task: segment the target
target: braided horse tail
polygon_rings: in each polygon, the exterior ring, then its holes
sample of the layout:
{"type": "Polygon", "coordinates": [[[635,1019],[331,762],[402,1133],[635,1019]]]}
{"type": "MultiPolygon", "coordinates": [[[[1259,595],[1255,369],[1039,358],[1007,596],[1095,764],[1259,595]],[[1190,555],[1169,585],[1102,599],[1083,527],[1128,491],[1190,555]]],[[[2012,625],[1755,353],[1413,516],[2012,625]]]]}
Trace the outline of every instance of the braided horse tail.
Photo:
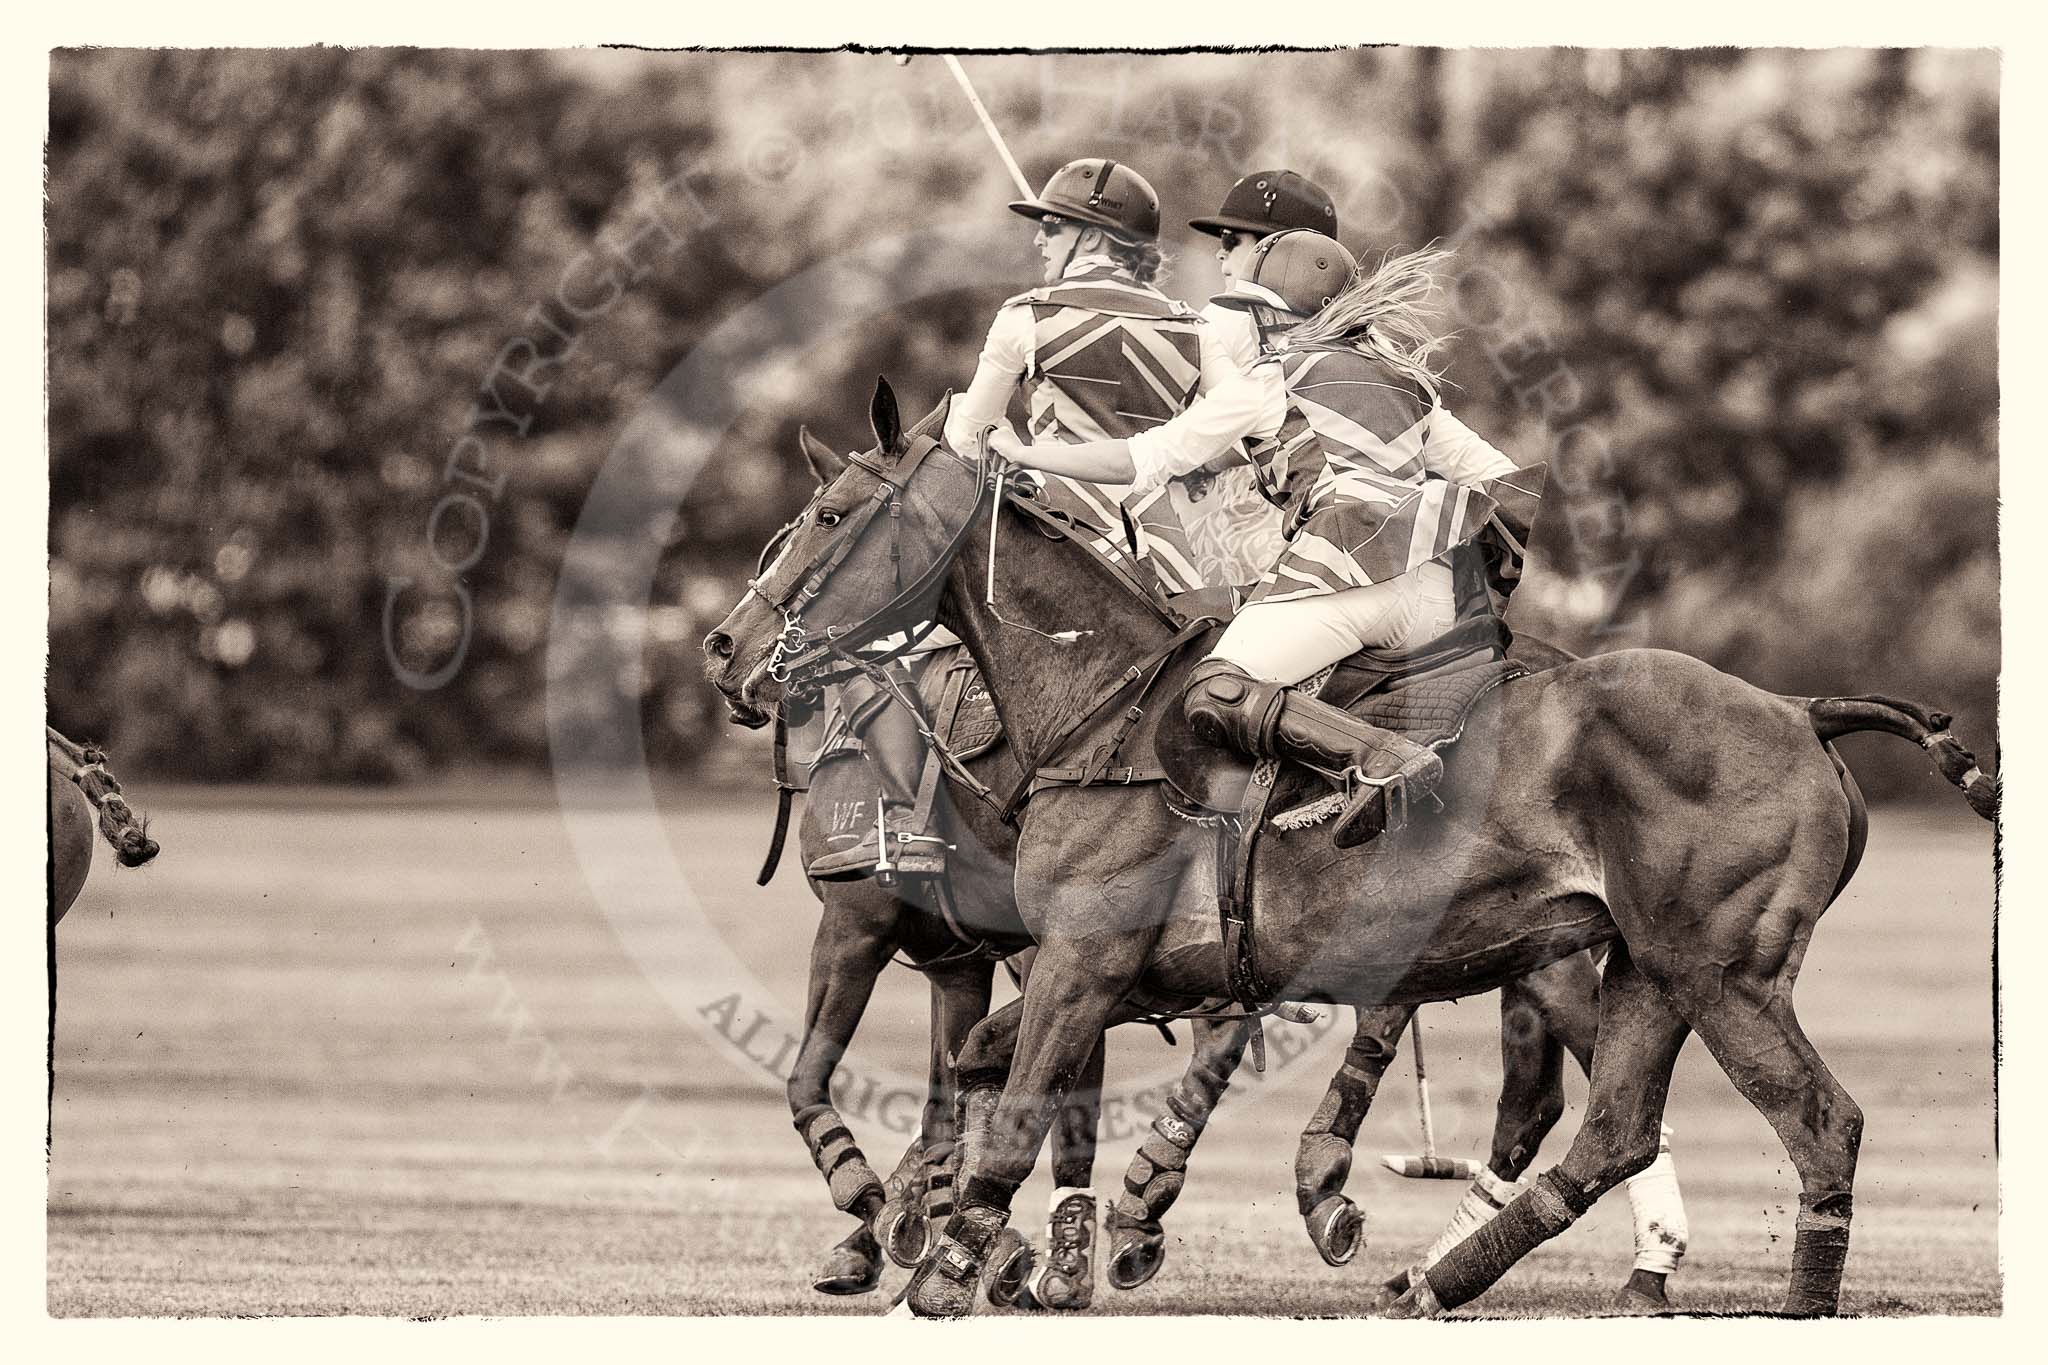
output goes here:
{"type": "Polygon", "coordinates": [[[1981,772],[1976,759],[1952,734],[1952,717],[1905,700],[1871,695],[1788,700],[1804,703],[1815,734],[1824,744],[1849,733],[1876,731],[1895,735],[1915,742],[1928,752],[1938,771],[1961,790],[1971,806],[1984,820],[1996,821],[2000,798],[1999,779],[1981,772]]]}
{"type": "Polygon", "coordinates": [[[160,851],[158,843],[147,835],[148,823],[124,799],[120,782],[106,769],[106,754],[95,745],[76,743],[46,724],[46,737],[51,771],[76,785],[97,813],[99,830],[122,866],[138,867],[152,860],[160,851]]]}

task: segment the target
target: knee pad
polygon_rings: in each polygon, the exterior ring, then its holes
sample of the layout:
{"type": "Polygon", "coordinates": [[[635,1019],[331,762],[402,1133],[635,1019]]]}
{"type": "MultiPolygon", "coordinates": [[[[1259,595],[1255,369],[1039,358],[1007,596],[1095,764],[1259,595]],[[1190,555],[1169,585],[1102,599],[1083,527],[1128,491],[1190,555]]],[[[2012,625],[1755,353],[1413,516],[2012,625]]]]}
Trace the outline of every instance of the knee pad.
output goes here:
{"type": "Polygon", "coordinates": [[[1229,660],[1210,658],[1199,662],[1191,672],[1181,694],[1182,712],[1196,736],[1208,744],[1225,746],[1253,756],[1266,754],[1283,700],[1284,688],[1277,684],[1258,681],[1229,660]]]}

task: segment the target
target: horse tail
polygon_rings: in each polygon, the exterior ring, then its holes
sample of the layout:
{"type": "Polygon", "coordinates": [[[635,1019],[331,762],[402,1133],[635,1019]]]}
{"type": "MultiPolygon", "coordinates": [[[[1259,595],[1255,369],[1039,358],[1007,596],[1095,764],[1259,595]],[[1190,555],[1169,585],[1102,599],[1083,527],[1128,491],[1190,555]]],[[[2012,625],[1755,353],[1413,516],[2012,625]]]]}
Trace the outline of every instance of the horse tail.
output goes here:
{"type": "Polygon", "coordinates": [[[1962,791],[1973,810],[1988,821],[1996,821],[2000,797],[1998,779],[1982,772],[1975,758],[1953,735],[1951,716],[1909,701],[1873,695],[1851,697],[1787,698],[1805,706],[1816,737],[1825,744],[1845,734],[1874,731],[1892,734],[1913,741],[1927,751],[1939,772],[1962,791]]]}

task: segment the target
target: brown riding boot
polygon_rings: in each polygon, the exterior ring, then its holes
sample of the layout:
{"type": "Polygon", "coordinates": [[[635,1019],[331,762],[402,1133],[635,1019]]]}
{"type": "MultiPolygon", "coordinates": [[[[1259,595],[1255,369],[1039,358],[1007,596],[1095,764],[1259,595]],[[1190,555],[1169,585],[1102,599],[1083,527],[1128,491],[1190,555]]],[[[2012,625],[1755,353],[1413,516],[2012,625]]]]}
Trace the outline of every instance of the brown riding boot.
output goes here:
{"type": "Polygon", "coordinates": [[[1352,800],[1333,830],[1332,841],[1340,848],[1356,847],[1388,829],[1397,830],[1406,825],[1409,801],[1428,795],[1444,773],[1437,753],[1287,686],[1256,680],[1232,662],[1207,658],[1194,668],[1182,695],[1182,709],[1196,735],[1206,742],[1230,747],[1253,757],[1293,760],[1345,783],[1352,800]]]}
{"type": "Polygon", "coordinates": [[[847,707],[849,728],[863,741],[867,774],[881,789],[866,799],[834,802],[825,851],[807,866],[808,875],[819,881],[857,880],[882,875],[937,877],[945,873],[945,841],[916,822],[914,797],[927,756],[922,736],[905,708],[861,677],[846,684],[843,703],[847,707]]]}

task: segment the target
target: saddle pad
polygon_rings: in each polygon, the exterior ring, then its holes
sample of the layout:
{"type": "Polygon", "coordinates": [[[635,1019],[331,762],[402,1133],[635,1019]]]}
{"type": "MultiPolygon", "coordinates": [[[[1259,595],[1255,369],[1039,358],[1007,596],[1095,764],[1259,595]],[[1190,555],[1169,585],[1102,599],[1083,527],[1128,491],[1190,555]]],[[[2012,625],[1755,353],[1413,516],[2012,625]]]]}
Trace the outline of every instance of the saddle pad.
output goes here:
{"type": "MultiPolygon", "coordinates": [[[[1458,738],[1471,710],[1483,696],[1501,684],[1530,672],[1519,661],[1493,660],[1444,676],[1424,679],[1353,702],[1344,708],[1370,723],[1396,733],[1416,744],[1442,750],[1458,738]]],[[[1309,771],[1284,764],[1267,809],[1266,823],[1286,832],[1319,825],[1342,811],[1349,802],[1344,792],[1333,792],[1328,781],[1309,771]]]]}
{"type": "Polygon", "coordinates": [[[980,670],[962,645],[940,653],[920,680],[920,692],[929,714],[938,718],[948,675],[956,671],[966,672],[956,714],[948,733],[941,736],[957,758],[966,761],[989,751],[1001,740],[1003,731],[994,703],[980,670]]]}
{"type": "Polygon", "coordinates": [[[1369,723],[1398,734],[1421,746],[1439,747],[1456,738],[1470,710],[1480,697],[1500,684],[1529,672],[1523,664],[1509,660],[1494,660],[1444,676],[1419,680],[1386,692],[1375,693],[1345,708],[1369,723]]]}

